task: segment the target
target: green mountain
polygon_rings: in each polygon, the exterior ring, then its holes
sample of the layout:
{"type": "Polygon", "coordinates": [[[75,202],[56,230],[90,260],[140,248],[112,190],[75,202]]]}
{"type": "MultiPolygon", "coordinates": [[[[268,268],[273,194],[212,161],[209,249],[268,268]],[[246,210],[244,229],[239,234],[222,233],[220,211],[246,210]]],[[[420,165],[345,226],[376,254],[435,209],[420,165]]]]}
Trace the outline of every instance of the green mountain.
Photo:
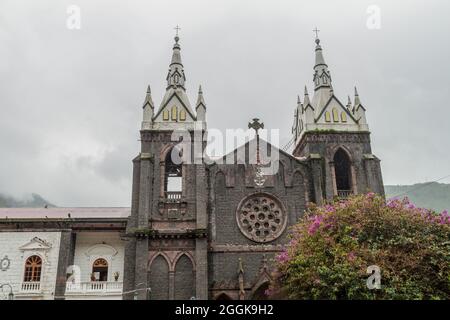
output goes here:
{"type": "Polygon", "coordinates": [[[387,199],[395,197],[400,198],[408,197],[412,203],[413,203],[417,206],[436,210],[438,212],[445,210],[450,210],[450,184],[446,184],[434,182],[427,183],[422,183],[411,185],[386,185],[385,188],[386,197],[387,199]]]}
{"type": "Polygon", "coordinates": [[[55,207],[54,205],[50,203],[39,195],[33,193],[29,199],[17,199],[13,197],[5,195],[0,193],[0,207],[12,208],[15,207],[27,207],[32,208],[43,207],[46,205],[49,207],[55,207]]]}

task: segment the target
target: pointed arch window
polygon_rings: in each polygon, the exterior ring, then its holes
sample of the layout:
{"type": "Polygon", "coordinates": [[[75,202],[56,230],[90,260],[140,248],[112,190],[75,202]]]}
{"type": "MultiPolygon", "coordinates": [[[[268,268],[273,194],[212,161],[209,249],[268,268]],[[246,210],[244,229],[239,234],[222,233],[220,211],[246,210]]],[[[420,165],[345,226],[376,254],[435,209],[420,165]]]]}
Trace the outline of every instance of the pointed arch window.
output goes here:
{"type": "Polygon", "coordinates": [[[177,115],[178,111],[176,106],[173,106],[171,110],[171,119],[174,121],[178,120],[177,119],[177,115]]]}
{"type": "Polygon", "coordinates": [[[345,123],[346,121],[347,123],[347,116],[345,111],[341,112],[341,121],[345,123]]]}
{"type": "Polygon", "coordinates": [[[180,110],[179,116],[179,120],[181,121],[185,121],[186,119],[186,111],[182,109],[183,110],[180,110]]]}
{"type": "Polygon", "coordinates": [[[333,108],[332,112],[333,116],[333,122],[339,122],[339,117],[338,112],[336,108],[333,108]]]}
{"type": "Polygon", "coordinates": [[[95,260],[93,264],[92,271],[91,281],[108,281],[108,262],[103,258],[99,258],[95,260]]]}
{"type": "Polygon", "coordinates": [[[340,147],[336,152],[333,159],[334,164],[335,178],[335,184],[338,197],[345,197],[349,196],[352,192],[351,169],[351,162],[349,157],[347,153],[340,147]]]}
{"type": "Polygon", "coordinates": [[[182,192],[183,173],[181,160],[182,158],[182,150],[174,146],[166,155],[165,162],[164,186],[165,198],[172,200],[180,200],[182,192]]]}
{"type": "Polygon", "coordinates": [[[331,112],[327,111],[325,113],[325,121],[327,122],[331,122],[331,118],[330,113],[331,112]]]}
{"type": "Polygon", "coordinates": [[[29,257],[26,261],[25,266],[24,278],[23,282],[40,282],[41,278],[42,266],[42,260],[39,256],[35,255],[29,257]]]}
{"type": "Polygon", "coordinates": [[[168,110],[164,110],[163,113],[163,119],[164,121],[168,121],[169,119],[169,112],[168,110]]]}

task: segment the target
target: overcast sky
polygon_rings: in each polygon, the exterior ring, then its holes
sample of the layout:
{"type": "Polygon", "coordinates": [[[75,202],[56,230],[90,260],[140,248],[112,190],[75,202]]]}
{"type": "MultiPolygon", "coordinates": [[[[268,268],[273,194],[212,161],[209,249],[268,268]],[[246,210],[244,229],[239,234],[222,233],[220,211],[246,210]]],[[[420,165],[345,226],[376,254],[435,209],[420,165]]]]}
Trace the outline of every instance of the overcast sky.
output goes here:
{"type": "Polygon", "coordinates": [[[325,58],[331,72],[335,93],[344,103],[356,84],[365,107],[371,132],[373,152],[381,159],[385,184],[407,184],[435,180],[450,173],[450,103],[450,34],[450,1],[335,1],[260,1],[185,1],[38,0],[0,0],[0,192],[18,196],[33,192],[38,193],[59,206],[130,206],[132,159],[138,154],[141,107],[148,83],[152,88],[153,99],[158,107],[164,93],[166,74],[170,60],[175,26],[180,25],[180,42],[191,104],[195,104],[198,85],[202,84],[207,107],[208,127],[221,129],[245,127],[250,118],[260,117],[267,128],[280,128],[282,141],[289,141],[297,93],[302,94],[305,83],[312,93],[312,69],[314,61],[314,27],[318,26],[325,58]],[[66,25],[69,5],[77,5],[81,10],[81,29],[69,30],[66,25]],[[380,29],[368,29],[369,5],[377,5],[381,11],[380,29]]]}

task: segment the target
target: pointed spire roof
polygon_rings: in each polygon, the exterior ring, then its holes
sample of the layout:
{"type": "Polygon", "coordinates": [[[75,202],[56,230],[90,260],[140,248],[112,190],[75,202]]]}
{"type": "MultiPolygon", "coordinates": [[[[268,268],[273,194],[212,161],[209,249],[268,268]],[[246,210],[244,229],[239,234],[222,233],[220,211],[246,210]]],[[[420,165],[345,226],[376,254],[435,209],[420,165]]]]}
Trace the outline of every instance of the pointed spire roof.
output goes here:
{"type": "Polygon", "coordinates": [[[199,87],[198,96],[196,106],[197,109],[200,105],[203,105],[206,109],[206,104],[204,100],[203,93],[201,85],[199,87]]]}
{"type": "Polygon", "coordinates": [[[178,42],[179,41],[179,37],[178,35],[174,37],[175,43],[173,47],[172,59],[171,60],[171,65],[173,64],[177,64],[183,66],[182,64],[181,57],[181,51],[180,53],[181,48],[178,42]]]}
{"type": "Polygon", "coordinates": [[[351,110],[352,104],[351,99],[349,94],[348,96],[347,108],[350,110],[351,110]]]}
{"type": "Polygon", "coordinates": [[[321,39],[317,38],[315,40],[316,45],[315,52],[315,64],[314,69],[315,69],[320,66],[326,66],[327,68],[327,64],[325,62],[322,51],[322,48],[320,44],[320,40],[321,39]]]}
{"type": "Polygon", "coordinates": [[[149,105],[152,109],[154,108],[154,104],[151,96],[151,89],[149,84],[148,86],[145,99],[143,104],[143,108],[147,105],[149,105]]]}
{"type": "Polygon", "coordinates": [[[358,92],[356,86],[354,88],[354,94],[355,98],[354,99],[354,103],[355,107],[361,104],[358,92]]]}
{"type": "Polygon", "coordinates": [[[174,37],[175,43],[173,49],[171,61],[169,68],[168,74],[166,78],[167,82],[167,91],[171,87],[176,88],[180,88],[186,90],[184,86],[186,79],[181,58],[181,48],[179,42],[179,38],[178,34],[174,37]]]}
{"type": "Polygon", "coordinates": [[[310,106],[310,102],[309,95],[307,90],[307,86],[305,86],[304,91],[304,103],[305,109],[309,104],[310,106]]]}
{"type": "Polygon", "coordinates": [[[316,42],[315,53],[315,60],[313,81],[314,83],[314,95],[312,99],[312,105],[317,112],[321,112],[322,109],[327,103],[333,95],[332,81],[328,66],[325,62],[323,55],[322,48],[320,44],[320,40],[316,35],[315,44],[316,42]]]}

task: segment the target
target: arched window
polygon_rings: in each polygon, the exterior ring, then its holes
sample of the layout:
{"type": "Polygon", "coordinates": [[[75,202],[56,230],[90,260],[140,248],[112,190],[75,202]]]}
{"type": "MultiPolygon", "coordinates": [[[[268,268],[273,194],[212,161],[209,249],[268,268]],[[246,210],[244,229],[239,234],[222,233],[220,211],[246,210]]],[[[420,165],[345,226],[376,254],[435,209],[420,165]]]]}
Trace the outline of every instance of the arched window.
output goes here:
{"type": "Polygon", "coordinates": [[[331,112],[327,111],[325,113],[325,121],[327,122],[331,122],[331,118],[330,113],[331,112]]]}
{"type": "Polygon", "coordinates": [[[168,121],[169,119],[169,112],[168,110],[164,110],[163,113],[163,119],[164,121],[168,121]]]}
{"type": "Polygon", "coordinates": [[[335,171],[336,187],[338,196],[342,197],[346,197],[351,194],[352,189],[351,184],[351,166],[350,159],[347,153],[343,149],[339,148],[334,156],[334,167],[335,171]]]}
{"type": "Polygon", "coordinates": [[[333,116],[333,121],[335,122],[339,122],[339,117],[338,112],[336,108],[333,108],[332,112],[333,116]]]}
{"type": "Polygon", "coordinates": [[[25,265],[24,282],[39,282],[41,279],[42,264],[42,260],[39,256],[35,255],[29,257],[26,261],[25,265]]]}
{"type": "Polygon", "coordinates": [[[341,113],[341,121],[343,122],[347,122],[347,116],[345,111],[344,111],[342,112],[341,113]]]}
{"type": "Polygon", "coordinates": [[[186,111],[182,109],[181,111],[180,109],[179,117],[180,121],[185,121],[186,119],[186,111]]]}
{"type": "Polygon", "coordinates": [[[103,258],[99,258],[94,261],[92,271],[91,281],[108,281],[108,262],[103,258]]]}
{"type": "Polygon", "coordinates": [[[173,106],[171,110],[171,120],[176,121],[177,119],[177,112],[178,114],[177,107],[175,106],[173,106]]]}
{"type": "Polygon", "coordinates": [[[182,151],[175,146],[171,151],[167,152],[165,160],[164,190],[167,199],[176,200],[181,198],[182,188],[182,162],[181,164],[182,156],[182,151]]]}

